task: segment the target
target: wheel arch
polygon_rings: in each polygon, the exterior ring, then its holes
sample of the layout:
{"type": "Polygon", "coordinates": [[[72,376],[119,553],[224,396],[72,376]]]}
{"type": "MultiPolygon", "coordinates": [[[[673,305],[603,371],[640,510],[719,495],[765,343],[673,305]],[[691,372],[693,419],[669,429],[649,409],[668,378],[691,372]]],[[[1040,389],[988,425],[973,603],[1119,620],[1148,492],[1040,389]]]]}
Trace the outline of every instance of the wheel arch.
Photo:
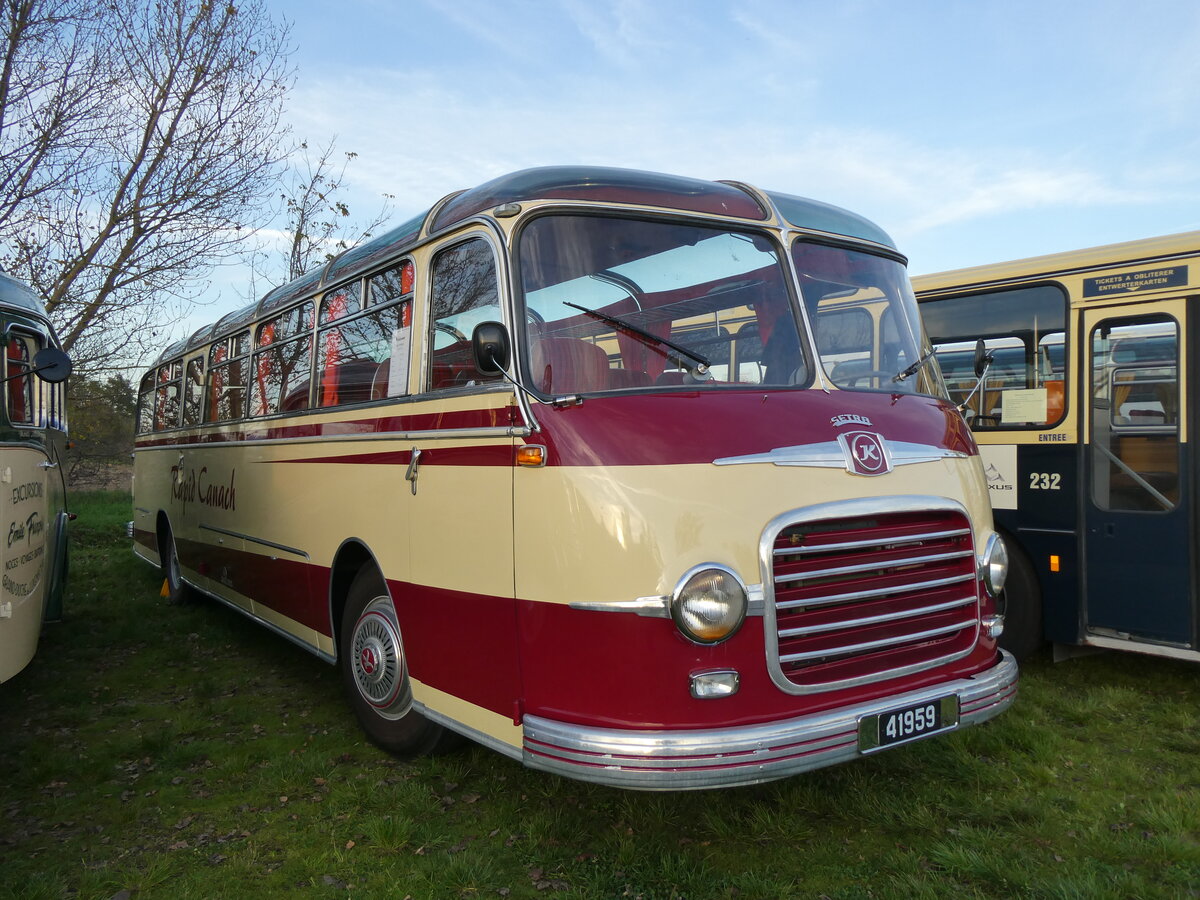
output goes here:
{"type": "Polygon", "coordinates": [[[373,568],[386,586],[386,580],[377,559],[364,542],[357,538],[348,538],[341,544],[335,553],[330,573],[328,602],[334,643],[335,657],[340,655],[342,620],[351,586],[359,572],[366,568],[373,568]]]}

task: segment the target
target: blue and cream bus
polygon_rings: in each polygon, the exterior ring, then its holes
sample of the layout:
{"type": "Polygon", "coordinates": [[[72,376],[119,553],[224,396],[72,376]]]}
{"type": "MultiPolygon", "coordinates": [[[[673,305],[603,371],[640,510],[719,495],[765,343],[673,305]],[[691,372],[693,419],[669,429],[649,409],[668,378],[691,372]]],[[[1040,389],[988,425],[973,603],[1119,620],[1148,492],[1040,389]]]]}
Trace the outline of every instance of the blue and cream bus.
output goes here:
{"type": "Polygon", "coordinates": [[[1200,660],[1200,616],[1196,562],[1195,458],[1189,433],[1194,401],[1188,389],[1191,354],[1195,353],[1200,296],[1200,231],[914,278],[914,286],[950,392],[963,407],[983,457],[996,523],[1011,552],[1005,634],[1000,641],[1020,657],[1049,640],[1059,648],[1089,646],[1200,660]],[[973,347],[982,339],[991,359],[980,383],[973,369],[973,347]]]}

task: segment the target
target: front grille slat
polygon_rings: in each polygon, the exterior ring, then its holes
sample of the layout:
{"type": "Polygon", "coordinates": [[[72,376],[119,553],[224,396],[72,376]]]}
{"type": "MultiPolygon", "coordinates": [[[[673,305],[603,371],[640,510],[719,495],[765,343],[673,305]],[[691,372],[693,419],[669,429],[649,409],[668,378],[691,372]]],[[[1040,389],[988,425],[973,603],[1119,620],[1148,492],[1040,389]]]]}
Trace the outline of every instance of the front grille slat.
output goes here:
{"type": "MultiPolygon", "coordinates": [[[[773,551],[775,556],[779,557],[792,554],[810,554],[820,552],[852,550],[868,547],[878,546],[881,542],[879,538],[854,541],[810,547],[802,546],[778,548],[773,551]]],[[[911,536],[893,543],[911,543],[965,536],[970,536],[970,528],[947,531],[933,532],[911,536]]]]}
{"type": "Polygon", "coordinates": [[[903,591],[920,590],[931,590],[935,588],[976,580],[976,576],[973,572],[968,575],[957,575],[952,577],[909,583],[901,586],[875,589],[837,594],[823,594],[816,598],[780,602],[776,604],[777,609],[787,609],[809,607],[841,602],[852,602],[895,594],[903,591]]]}
{"type": "Polygon", "coordinates": [[[786,639],[842,629],[885,624],[928,615],[976,603],[976,598],[972,596],[913,609],[873,616],[789,629],[779,629],[780,639],[786,639]]]}
{"type": "Polygon", "coordinates": [[[968,619],[937,628],[915,633],[906,633],[892,637],[849,645],[835,646],[815,651],[802,652],[781,656],[781,663],[794,662],[803,660],[832,657],[904,644],[914,641],[921,641],[972,626],[973,622],[968,619]]]}
{"type": "Polygon", "coordinates": [[[974,645],[979,633],[979,593],[975,549],[969,520],[961,507],[893,510],[886,508],[865,515],[861,503],[854,505],[853,514],[840,519],[826,507],[819,519],[798,518],[765,536],[764,556],[775,625],[772,650],[773,678],[791,691],[819,691],[880,681],[925,670],[965,655],[974,645]]]}
{"type": "MultiPolygon", "coordinates": [[[[797,573],[777,576],[775,584],[788,584],[798,581],[807,581],[834,577],[841,575],[876,570],[881,567],[879,561],[845,566],[837,566],[825,569],[818,569],[797,573]]],[[[902,567],[912,565],[926,565],[930,563],[965,558],[973,558],[973,551],[967,550],[952,553],[917,555],[889,560],[888,565],[892,567],[902,567]]]]}

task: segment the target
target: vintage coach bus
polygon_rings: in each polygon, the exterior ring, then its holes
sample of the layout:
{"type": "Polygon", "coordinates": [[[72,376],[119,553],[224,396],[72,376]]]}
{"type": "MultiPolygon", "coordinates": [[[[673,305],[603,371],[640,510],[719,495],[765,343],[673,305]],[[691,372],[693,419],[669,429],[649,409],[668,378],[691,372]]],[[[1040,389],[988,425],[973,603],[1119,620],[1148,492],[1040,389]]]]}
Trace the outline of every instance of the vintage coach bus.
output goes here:
{"type": "Polygon", "coordinates": [[[24,284],[0,274],[0,333],[3,339],[4,407],[0,425],[0,504],[2,585],[0,589],[0,683],[22,671],[35,654],[43,622],[60,617],[67,570],[67,515],[62,462],[66,443],[65,398],[64,381],[70,372],[70,363],[57,345],[57,340],[40,301],[24,284]]]}
{"type": "Polygon", "coordinates": [[[350,701],[369,737],[404,755],[437,750],[449,731],[464,734],[536,768],[608,784],[653,790],[759,783],[985,720],[1011,704],[1018,671],[995,641],[1002,627],[993,599],[1006,570],[974,441],[948,396],[922,329],[902,258],[884,231],[835,207],[749,187],[617,169],[549,168],[522,171],[445,198],[424,214],[168,348],[141,382],[135,472],[135,551],[163,569],[171,598],[198,589],[342,667],[350,701]]]}
{"type": "Polygon", "coordinates": [[[913,280],[953,398],[967,400],[967,414],[986,464],[996,520],[1011,550],[1004,642],[1019,658],[1051,640],[1060,657],[1076,646],[1129,650],[1200,661],[1200,586],[1196,572],[1195,458],[1189,433],[1195,400],[1189,393],[1200,288],[1200,232],[1191,232],[924,276],[913,280]],[[969,358],[971,345],[981,338],[994,357],[979,391],[969,358]]]}

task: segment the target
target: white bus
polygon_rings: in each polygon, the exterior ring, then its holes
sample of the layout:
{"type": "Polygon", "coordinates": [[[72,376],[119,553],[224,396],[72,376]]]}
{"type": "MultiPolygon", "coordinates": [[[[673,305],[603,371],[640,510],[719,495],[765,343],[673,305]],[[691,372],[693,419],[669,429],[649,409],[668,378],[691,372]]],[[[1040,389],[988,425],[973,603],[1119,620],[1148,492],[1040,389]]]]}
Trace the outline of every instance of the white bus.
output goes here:
{"type": "Polygon", "coordinates": [[[70,372],[70,362],[62,352],[41,303],[26,285],[0,274],[0,332],[3,342],[4,407],[0,424],[0,506],[2,585],[0,589],[0,683],[20,673],[34,656],[44,621],[60,618],[67,571],[67,518],[63,461],[66,443],[65,380],[70,372]]]}

